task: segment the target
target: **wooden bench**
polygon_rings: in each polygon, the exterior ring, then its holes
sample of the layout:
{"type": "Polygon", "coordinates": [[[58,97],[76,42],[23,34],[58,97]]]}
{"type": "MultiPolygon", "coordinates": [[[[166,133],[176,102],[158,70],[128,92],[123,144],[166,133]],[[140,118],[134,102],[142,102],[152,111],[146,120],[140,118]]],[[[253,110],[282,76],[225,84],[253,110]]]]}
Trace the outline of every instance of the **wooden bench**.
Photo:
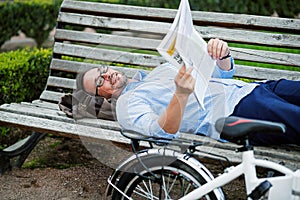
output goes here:
{"type": "MultiPolygon", "coordinates": [[[[176,14],[177,10],[170,9],[154,8],[66,0],[62,3],[57,22],[52,61],[50,67],[51,72],[48,78],[47,84],[39,99],[32,102],[15,103],[0,105],[0,125],[19,128],[32,131],[34,134],[15,145],[4,150],[0,154],[6,165],[2,163],[2,171],[8,168],[7,164],[12,156],[21,155],[21,160],[16,164],[20,167],[35,144],[46,134],[53,134],[73,138],[89,139],[103,141],[111,141],[128,144],[130,140],[122,136],[119,131],[120,127],[117,122],[113,121],[97,119],[85,119],[76,121],[68,117],[58,109],[58,102],[62,95],[75,89],[75,77],[79,70],[100,65],[89,61],[95,61],[106,64],[124,71],[127,75],[132,76],[137,69],[126,67],[130,66],[137,66],[150,70],[166,61],[157,53],[156,48],[168,30],[176,14]],[[17,151],[22,147],[23,151],[17,151]]],[[[220,38],[230,43],[232,55],[235,59],[237,68],[236,77],[259,80],[284,78],[295,80],[300,80],[300,56],[299,52],[300,44],[300,19],[289,19],[248,15],[193,11],[194,25],[205,40],[212,38],[220,38]],[[280,70],[272,68],[280,65],[286,68],[280,70]],[[270,68],[259,67],[264,64],[269,64],[270,68]],[[258,50],[253,48],[253,45],[262,47],[258,50]],[[284,53],[282,49],[293,50],[284,53]],[[298,68],[298,72],[290,71],[298,68]]],[[[298,147],[288,146],[287,147],[269,148],[255,148],[258,156],[278,162],[283,161],[290,167],[294,169],[300,168],[300,152],[298,147]]],[[[182,134],[181,138],[190,138],[204,143],[199,149],[221,155],[225,155],[233,162],[240,160],[240,156],[232,151],[238,146],[228,143],[220,143],[209,138],[186,134],[182,134]]]]}

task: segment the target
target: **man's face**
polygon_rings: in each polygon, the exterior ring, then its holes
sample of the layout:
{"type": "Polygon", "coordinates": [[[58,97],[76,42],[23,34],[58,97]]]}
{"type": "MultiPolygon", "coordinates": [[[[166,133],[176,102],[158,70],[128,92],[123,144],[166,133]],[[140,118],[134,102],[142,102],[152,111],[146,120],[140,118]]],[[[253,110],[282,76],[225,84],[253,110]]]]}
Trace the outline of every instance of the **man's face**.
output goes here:
{"type": "Polygon", "coordinates": [[[83,84],[84,88],[87,92],[91,94],[96,95],[96,89],[97,91],[99,96],[101,96],[107,99],[111,98],[113,93],[123,89],[126,85],[128,80],[126,76],[122,73],[116,70],[109,68],[108,69],[104,71],[100,68],[94,68],[86,72],[83,78],[83,84]],[[101,83],[101,86],[98,84],[98,88],[96,83],[101,83]]]}

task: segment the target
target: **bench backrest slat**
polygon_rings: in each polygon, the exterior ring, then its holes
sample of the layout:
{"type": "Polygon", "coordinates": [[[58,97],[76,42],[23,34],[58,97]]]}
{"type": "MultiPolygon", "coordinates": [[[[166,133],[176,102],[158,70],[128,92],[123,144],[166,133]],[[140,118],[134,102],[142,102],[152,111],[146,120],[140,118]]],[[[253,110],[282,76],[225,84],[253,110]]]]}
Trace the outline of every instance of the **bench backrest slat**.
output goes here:
{"type": "MultiPolygon", "coordinates": [[[[137,67],[142,70],[149,70],[166,61],[158,53],[156,49],[161,40],[168,31],[178,10],[174,9],[153,8],[112,4],[65,0],[62,5],[58,16],[52,62],[50,67],[51,71],[46,88],[40,98],[46,101],[57,102],[63,93],[70,92],[75,88],[75,78],[77,73],[83,70],[105,64],[115,67],[132,76],[136,70],[128,67],[137,67]]],[[[236,77],[248,78],[257,80],[286,78],[291,79],[300,79],[300,20],[238,14],[192,11],[195,28],[205,40],[216,37],[225,40],[230,43],[232,53],[237,65],[236,77]],[[282,70],[269,69],[275,65],[288,70],[282,70]],[[288,71],[299,68],[298,72],[288,71]]]]}
{"type": "MultiPolygon", "coordinates": [[[[277,46],[288,47],[300,47],[300,36],[294,35],[289,35],[289,37],[285,37],[283,34],[277,33],[270,33],[262,32],[255,30],[243,30],[241,35],[241,30],[237,29],[227,28],[222,28],[210,26],[194,26],[204,39],[215,37],[222,38],[227,41],[238,42],[243,42],[251,44],[257,44],[277,46]]],[[[85,15],[69,13],[60,13],[58,21],[65,23],[70,23],[75,24],[79,23],[86,26],[99,27],[115,29],[124,30],[128,30],[146,33],[161,34],[166,34],[170,27],[170,24],[161,22],[144,20],[134,19],[129,19],[97,16],[85,15]]]]}
{"type": "MultiPolygon", "coordinates": [[[[67,40],[95,44],[99,44],[111,46],[117,46],[122,47],[142,49],[149,50],[155,50],[159,44],[161,40],[156,39],[140,38],[125,36],[116,35],[112,35],[97,33],[87,33],[76,31],[58,30],[56,34],[56,38],[60,40],[69,39],[67,40]]],[[[234,57],[240,60],[263,62],[270,63],[288,65],[294,66],[298,66],[300,62],[300,54],[293,54],[281,53],[269,51],[256,50],[239,48],[231,48],[234,57]]]]}
{"type": "MultiPolygon", "coordinates": [[[[241,14],[218,13],[216,12],[192,11],[193,21],[194,19],[194,24],[206,25],[219,23],[229,27],[248,27],[252,29],[255,27],[265,30],[277,30],[294,31],[299,33],[300,29],[300,24],[299,20],[283,18],[272,18],[264,16],[260,16],[241,14]]],[[[140,17],[147,18],[157,19],[157,21],[172,21],[176,15],[177,10],[171,9],[167,9],[144,7],[140,7],[119,5],[115,5],[102,3],[102,4],[82,2],[65,1],[62,6],[62,10],[67,10],[75,12],[84,13],[93,13],[96,15],[102,15],[103,13],[116,16],[118,14],[121,18],[125,15],[129,15],[133,17],[140,18],[140,17]]]]}
{"type": "Polygon", "coordinates": [[[136,65],[143,66],[155,67],[156,66],[163,63],[164,61],[160,56],[144,54],[140,54],[128,52],[119,51],[107,49],[96,48],[79,45],[68,44],[56,43],[54,47],[54,53],[59,54],[77,57],[81,57],[86,59],[90,59],[106,61],[111,62],[117,62],[136,65]]]}

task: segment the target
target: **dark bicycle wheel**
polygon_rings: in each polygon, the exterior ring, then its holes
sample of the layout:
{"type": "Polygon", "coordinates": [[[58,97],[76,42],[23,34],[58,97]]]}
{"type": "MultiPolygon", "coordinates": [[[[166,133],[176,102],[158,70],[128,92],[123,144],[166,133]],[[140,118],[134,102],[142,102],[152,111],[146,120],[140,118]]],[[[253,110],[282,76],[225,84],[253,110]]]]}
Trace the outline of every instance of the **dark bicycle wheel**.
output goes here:
{"type": "MultiPolygon", "coordinates": [[[[154,154],[148,154],[147,156],[141,157],[139,161],[132,165],[131,165],[130,169],[123,173],[115,186],[121,191],[115,190],[112,195],[112,199],[117,200],[129,199],[130,198],[135,200],[146,199],[162,199],[166,200],[171,199],[178,199],[209,181],[211,178],[208,174],[205,167],[201,164],[200,167],[195,165],[195,159],[190,157],[182,158],[178,157],[154,154]],[[190,162],[192,158],[194,162],[190,162]]],[[[225,199],[221,189],[216,189],[200,199],[225,199]]]]}

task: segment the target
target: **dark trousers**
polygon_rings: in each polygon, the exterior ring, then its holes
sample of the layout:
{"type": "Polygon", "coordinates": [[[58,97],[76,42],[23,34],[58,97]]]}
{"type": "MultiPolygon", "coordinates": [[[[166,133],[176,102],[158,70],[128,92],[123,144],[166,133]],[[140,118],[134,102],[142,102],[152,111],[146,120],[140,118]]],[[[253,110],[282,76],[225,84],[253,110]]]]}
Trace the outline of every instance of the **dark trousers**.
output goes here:
{"type": "Polygon", "coordinates": [[[248,95],[239,102],[234,111],[232,115],[241,117],[265,120],[276,122],[280,122],[286,125],[286,132],[283,134],[274,134],[260,133],[253,135],[250,142],[254,145],[266,145],[289,144],[295,144],[300,145],[300,81],[291,81],[282,79],[277,81],[269,81],[265,83],[262,83],[256,88],[248,95]]]}

